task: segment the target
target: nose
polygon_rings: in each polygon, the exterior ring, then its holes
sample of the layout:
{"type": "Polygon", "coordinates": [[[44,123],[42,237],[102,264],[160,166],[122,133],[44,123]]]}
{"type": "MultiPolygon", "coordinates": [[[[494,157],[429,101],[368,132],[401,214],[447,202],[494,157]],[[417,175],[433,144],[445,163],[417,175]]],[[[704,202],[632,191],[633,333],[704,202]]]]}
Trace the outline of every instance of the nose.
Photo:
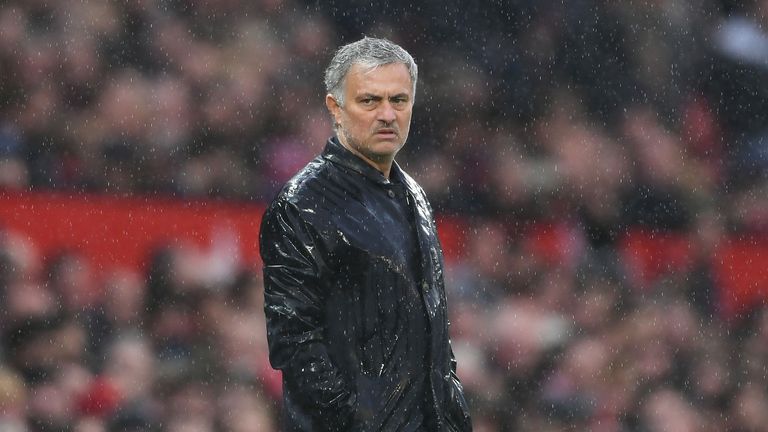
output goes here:
{"type": "Polygon", "coordinates": [[[378,112],[378,120],[379,120],[387,124],[389,124],[395,121],[396,117],[395,109],[393,108],[392,104],[386,101],[380,105],[378,112]]]}

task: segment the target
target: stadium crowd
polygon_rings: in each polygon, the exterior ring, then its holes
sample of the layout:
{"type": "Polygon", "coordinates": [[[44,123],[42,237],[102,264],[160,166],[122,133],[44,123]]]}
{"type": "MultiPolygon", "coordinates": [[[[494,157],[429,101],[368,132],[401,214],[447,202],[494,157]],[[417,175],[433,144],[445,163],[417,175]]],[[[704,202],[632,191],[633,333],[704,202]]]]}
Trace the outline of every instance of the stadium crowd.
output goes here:
{"type": "MultiPolygon", "coordinates": [[[[765,239],[768,223],[768,2],[699,0],[459,1],[388,2],[388,6],[351,1],[267,0],[59,0],[7,0],[0,3],[0,188],[267,202],[298,168],[320,151],[332,128],[323,103],[322,72],[335,46],[364,34],[391,38],[412,52],[421,70],[410,140],[398,160],[422,184],[438,213],[462,219],[467,241],[446,270],[454,347],[477,431],[765,431],[768,424],[768,313],[760,306],[736,318],[723,317],[718,283],[711,271],[713,252],[723,239],[746,234],[765,239]],[[640,280],[618,244],[633,227],[682,236],[692,247],[691,264],[640,280]],[[535,252],[521,233],[541,222],[564,228],[568,242],[555,259],[535,252]]],[[[147,250],[151,263],[144,274],[122,269],[93,269],[76,249],[44,257],[20,234],[5,229],[0,236],[0,331],[0,431],[152,431],[278,431],[280,378],[268,365],[259,268],[252,264],[221,272],[216,259],[190,246],[147,250]]]]}

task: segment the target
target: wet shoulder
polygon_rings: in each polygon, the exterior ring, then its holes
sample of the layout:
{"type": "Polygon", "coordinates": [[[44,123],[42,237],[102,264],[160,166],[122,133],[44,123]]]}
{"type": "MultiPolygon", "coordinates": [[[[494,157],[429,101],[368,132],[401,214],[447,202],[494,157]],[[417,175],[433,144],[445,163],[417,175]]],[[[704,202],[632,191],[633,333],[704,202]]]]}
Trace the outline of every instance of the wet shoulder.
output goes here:
{"type": "Polygon", "coordinates": [[[403,181],[407,187],[415,197],[419,204],[430,208],[426,194],[419,184],[405,171],[401,170],[401,174],[403,178],[403,181]]]}
{"type": "Polygon", "coordinates": [[[322,158],[318,157],[311,161],[288,181],[283,187],[276,200],[294,204],[298,204],[305,200],[312,200],[318,192],[320,180],[323,176],[323,172],[328,169],[327,164],[322,158]]]}
{"type": "Polygon", "coordinates": [[[291,179],[285,185],[275,200],[278,205],[289,205],[297,209],[308,219],[312,219],[319,214],[338,211],[339,207],[347,203],[354,192],[350,185],[349,175],[331,162],[321,157],[317,157],[308,164],[291,179]]]}

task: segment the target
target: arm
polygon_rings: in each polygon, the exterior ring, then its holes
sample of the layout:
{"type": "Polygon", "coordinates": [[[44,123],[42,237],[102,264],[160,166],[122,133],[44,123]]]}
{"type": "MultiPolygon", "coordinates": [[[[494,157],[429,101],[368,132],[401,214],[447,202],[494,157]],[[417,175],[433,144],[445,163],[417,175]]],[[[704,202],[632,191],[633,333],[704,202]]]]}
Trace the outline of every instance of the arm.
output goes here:
{"type": "Polygon", "coordinates": [[[260,235],[260,246],[264,267],[264,293],[270,360],[273,367],[282,371],[285,385],[290,389],[295,401],[304,411],[312,416],[314,426],[323,431],[341,431],[345,429],[353,410],[354,396],[347,382],[331,360],[325,342],[323,315],[324,294],[321,289],[319,277],[323,260],[318,254],[310,227],[301,218],[298,210],[289,203],[280,202],[269,210],[263,220],[260,235]]]}
{"type": "Polygon", "coordinates": [[[449,419],[449,427],[456,431],[471,431],[472,427],[471,422],[468,405],[464,395],[463,387],[456,373],[456,369],[457,363],[449,340],[450,366],[450,379],[448,383],[449,387],[450,405],[447,410],[449,419]]]}

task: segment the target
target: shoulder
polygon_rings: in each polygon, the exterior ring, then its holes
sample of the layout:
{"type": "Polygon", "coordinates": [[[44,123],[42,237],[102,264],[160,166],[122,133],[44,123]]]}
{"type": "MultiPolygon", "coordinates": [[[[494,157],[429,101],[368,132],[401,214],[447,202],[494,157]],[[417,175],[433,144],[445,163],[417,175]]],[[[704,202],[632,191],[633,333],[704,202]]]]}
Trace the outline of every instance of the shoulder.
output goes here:
{"type": "Polygon", "coordinates": [[[434,227],[434,212],[425,192],[421,186],[407,173],[400,168],[400,172],[404,183],[411,194],[414,198],[418,211],[417,213],[419,217],[429,220],[434,227]]]}
{"type": "Polygon", "coordinates": [[[402,176],[404,183],[408,189],[414,196],[418,200],[429,207],[429,203],[425,192],[415,179],[406,172],[401,169],[400,172],[402,176]]]}
{"type": "Polygon", "coordinates": [[[320,155],[311,161],[288,181],[285,184],[272,202],[270,207],[281,206],[289,206],[306,207],[309,205],[314,205],[322,199],[336,174],[333,172],[337,169],[332,164],[320,155]]]}
{"type": "Polygon", "coordinates": [[[267,208],[264,218],[269,219],[289,213],[295,218],[312,224],[321,223],[327,221],[331,215],[348,205],[351,197],[355,195],[355,179],[345,171],[321,155],[311,161],[287,182],[267,208]]]}
{"type": "Polygon", "coordinates": [[[281,214],[305,207],[316,199],[320,189],[317,184],[322,176],[323,171],[328,169],[322,158],[316,157],[297,173],[287,182],[283,186],[275,197],[267,207],[263,219],[266,220],[273,219],[281,214]]]}

